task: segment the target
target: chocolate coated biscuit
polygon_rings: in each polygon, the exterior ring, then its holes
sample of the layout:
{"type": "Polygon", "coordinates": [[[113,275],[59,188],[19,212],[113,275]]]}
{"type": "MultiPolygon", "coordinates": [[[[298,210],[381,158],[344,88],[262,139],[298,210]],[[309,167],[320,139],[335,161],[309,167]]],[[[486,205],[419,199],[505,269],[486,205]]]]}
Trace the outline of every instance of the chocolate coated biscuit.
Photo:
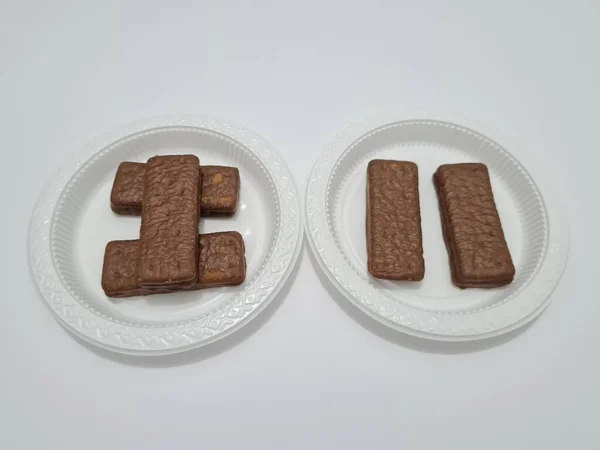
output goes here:
{"type": "Polygon", "coordinates": [[[137,285],[144,288],[162,287],[167,288],[186,288],[196,283],[198,271],[198,231],[200,184],[199,159],[193,155],[172,155],[168,156],[156,156],[147,160],[140,237],[139,259],[137,267],[137,285]]]}
{"type": "Polygon", "coordinates": [[[202,166],[202,191],[201,202],[202,210],[204,215],[217,214],[232,214],[236,211],[238,202],[240,180],[238,169],[234,167],[218,166],[202,166]]]}
{"type": "MultiPolygon", "coordinates": [[[[194,290],[212,287],[242,284],[245,279],[246,272],[245,247],[242,236],[237,232],[219,232],[199,236],[198,282],[187,290],[194,290]]],[[[110,241],[106,247],[102,277],[102,287],[107,296],[118,298],[173,292],[177,291],[161,288],[155,289],[141,288],[137,286],[135,275],[137,267],[140,244],[136,239],[126,241],[110,241]]]]}
{"type": "Polygon", "coordinates": [[[102,288],[108,297],[127,297],[146,294],[149,290],[138,287],[136,280],[136,274],[139,252],[140,243],[136,240],[126,240],[122,241],[112,241],[107,244],[105,251],[103,268],[101,282],[102,288]]]}
{"type": "Polygon", "coordinates": [[[145,163],[123,162],[119,165],[111,192],[110,202],[111,208],[116,214],[125,215],[141,215],[143,198],[145,175],[145,163]]]}
{"type": "Polygon", "coordinates": [[[246,271],[245,252],[245,246],[243,238],[239,232],[232,231],[230,232],[222,232],[200,235],[199,244],[199,258],[198,281],[193,289],[199,289],[207,287],[212,287],[241,284],[244,280],[246,271]]]}
{"type": "Polygon", "coordinates": [[[443,234],[448,251],[453,283],[461,288],[476,287],[495,287],[508,284],[514,279],[515,271],[510,252],[506,242],[499,215],[495,203],[488,170],[484,164],[476,163],[440,165],[433,178],[438,195],[443,234]]]}
{"type": "Polygon", "coordinates": [[[383,279],[417,281],[422,280],[425,272],[423,253],[417,165],[411,162],[386,160],[371,160],[367,169],[367,214],[366,219],[368,270],[374,277],[383,279]]]}
{"type": "MultiPolygon", "coordinates": [[[[200,205],[201,215],[206,216],[216,214],[232,214],[236,211],[238,202],[240,181],[238,168],[223,166],[201,166],[200,170],[203,185],[200,205]]],[[[112,211],[121,215],[140,215],[142,209],[146,163],[122,162],[118,168],[112,188],[110,202],[112,211]]]]}

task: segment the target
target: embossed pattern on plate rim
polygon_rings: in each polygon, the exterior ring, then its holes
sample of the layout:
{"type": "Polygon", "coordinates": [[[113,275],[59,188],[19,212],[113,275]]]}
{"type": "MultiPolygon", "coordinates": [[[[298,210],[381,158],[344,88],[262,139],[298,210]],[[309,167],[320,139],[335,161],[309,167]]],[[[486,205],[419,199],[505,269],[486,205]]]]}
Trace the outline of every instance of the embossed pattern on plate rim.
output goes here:
{"type": "Polygon", "coordinates": [[[414,336],[435,340],[460,341],[483,339],[503,334],[524,325],[539,315],[550,302],[550,296],[558,283],[566,266],[569,246],[568,225],[566,219],[561,213],[549,182],[536,171],[535,185],[540,193],[546,210],[549,230],[547,251],[538,271],[529,284],[510,300],[493,308],[475,311],[469,314],[452,315],[419,309],[395,302],[384,296],[357,275],[339,250],[328,224],[328,207],[329,179],[338,161],[350,146],[375,129],[405,121],[441,122],[472,130],[495,143],[500,142],[499,149],[526,173],[530,173],[506,148],[519,148],[515,140],[505,135],[499,140],[492,139],[500,134],[496,129],[489,133],[489,127],[455,113],[434,114],[426,112],[393,111],[361,119],[347,126],[328,143],[311,170],[307,179],[305,195],[305,226],[309,244],[321,268],[343,296],[365,313],[385,325],[414,336]]]}
{"type": "Polygon", "coordinates": [[[178,353],[209,344],[234,332],[249,322],[273,300],[288,278],[299,256],[303,233],[303,224],[301,220],[301,204],[294,181],[284,161],[275,149],[259,135],[245,127],[224,119],[207,116],[186,116],[155,117],[131,123],[101,137],[77,154],[51,177],[40,195],[31,216],[28,239],[28,252],[31,271],[43,299],[61,325],[82,339],[105,349],[120,353],[143,355],[160,355],[178,353]],[[273,250],[262,271],[246,289],[244,294],[226,307],[210,315],[186,324],[160,328],[151,328],[120,324],[107,320],[87,309],[71,296],[62,284],[51,257],[50,236],[53,213],[62,192],[79,169],[113,143],[137,133],[161,127],[190,127],[204,129],[225,136],[238,142],[256,156],[267,169],[273,181],[281,209],[278,227],[278,236],[273,250]]]}

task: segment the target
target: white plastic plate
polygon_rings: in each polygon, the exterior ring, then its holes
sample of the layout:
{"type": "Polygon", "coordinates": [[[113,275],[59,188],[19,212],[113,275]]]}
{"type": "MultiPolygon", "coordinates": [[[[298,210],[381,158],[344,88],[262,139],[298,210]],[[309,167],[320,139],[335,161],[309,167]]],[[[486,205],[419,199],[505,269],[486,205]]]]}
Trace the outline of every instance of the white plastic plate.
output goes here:
{"type": "Polygon", "coordinates": [[[240,328],[258,314],[276,295],[288,277],[297,259],[302,241],[299,195],[287,167],[277,152],[257,134],[243,127],[221,119],[206,117],[166,117],[140,122],[122,128],[96,142],[69,163],[50,180],[42,193],[31,218],[29,238],[29,249],[31,269],[42,296],[60,323],[81,338],[106,349],[129,354],[159,355],[184,351],[213,342],[240,328]],[[200,220],[200,233],[235,230],[242,234],[246,243],[247,277],[243,285],[188,292],[111,300],[102,291],[100,282],[105,244],[111,240],[138,239],[140,218],[114,215],[110,208],[109,197],[117,167],[121,161],[145,161],[155,154],[190,153],[198,155],[202,164],[235,166],[239,168],[241,181],[239,205],[236,214],[230,218],[207,217],[200,220]]]}
{"type": "Polygon", "coordinates": [[[458,124],[443,118],[420,117],[410,118],[400,112],[363,120],[348,127],[327,146],[316,162],[309,176],[306,193],[306,226],[310,245],[322,269],[345,297],[367,314],[384,324],[415,336],[439,340],[474,340],[498,335],[514,329],[531,320],[543,310],[564,269],[568,253],[568,228],[545,184],[533,179],[523,165],[509,153],[512,143],[494,141],[467,123],[458,124]],[[492,186],[509,247],[516,267],[516,278],[511,285],[493,289],[459,289],[451,283],[447,251],[443,239],[437,200],[432,177],[439,164],[471,161],[486,163],[490,171],[492,186]],[[366,210],[366,168],[369,161],[377,158],[415,161],[419,169],[423,240],[426,271],[423,282],[397,282],[375,279],[367,273],[365,218],[366,210]]]}

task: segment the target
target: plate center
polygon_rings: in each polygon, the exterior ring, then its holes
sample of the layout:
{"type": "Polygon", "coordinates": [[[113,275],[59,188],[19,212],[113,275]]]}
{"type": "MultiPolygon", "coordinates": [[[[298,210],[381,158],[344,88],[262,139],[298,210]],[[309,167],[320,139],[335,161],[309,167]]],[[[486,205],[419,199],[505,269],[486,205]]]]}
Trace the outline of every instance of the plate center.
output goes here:
{"type": "MultiPolygon", "coordinates": [[[[333,215],[334,230],[338,247],[345,258],[360,277],[377,289],[379,293],[393,300],[418,309],[442,312],[465,312],[490,306],[500,301],[507,293],[507,288],[485,289],[459,289],[451,283],[448,256],[442,233],[437,197],[432,180],[435,170],[443,163],[473,162],[477,158],[462,149],[431,142],[398,142],[370,148],[349,170],[347,174],[336,188],[333,215]],[[425,269],[425,279],[420,282],[407,282],[380,280],[368,275],[367,268],[366,233],[365,225],[366,209],[366,171],[368,162],[373,159],[389,159],[413,161],[418,165],[425,269]]],[[[502,180],[493,164],[489,166],[495,198],[507,240],[518,274],[520,273],[521,252],[524,242],[517,202],[508,185],[502,180]]],[[[513,285],[518,284],[518,278],[513,285]]]]}
{"type": "Polygon", "coordinates": [[[54,257],[63,282],[81,304],[111,320],[131,325],[154,326],[166,326],[193,320],[220,309],[236,299],[260,272],[268,258],[277,237],[277,221],[279,205],[268,174],[259,162],[240,144],[227,138],[198,129],[172,128],[143,133],[115,144],[111,151],[103,152],[78,174],[64,194],[62,205],[55,218],[56,246],[54,257]],[[109,200],[115,173],[120,161],[144,162],[156,154],[196,154],[203,165],[222,165],[238,167],[240,172],[240,194],[238,208],[233,217],[201,217],[199,227],[200,234],[221,231],[239,231],[244,238],[246,249],[247,273],[245,283],[240,286],[214,288],[197,291],[116,299],[108,298],[104,293],[100,284],[105,246],[111,240],[139,239],[140,217],[115,215],[111,210],[109,200]]]}

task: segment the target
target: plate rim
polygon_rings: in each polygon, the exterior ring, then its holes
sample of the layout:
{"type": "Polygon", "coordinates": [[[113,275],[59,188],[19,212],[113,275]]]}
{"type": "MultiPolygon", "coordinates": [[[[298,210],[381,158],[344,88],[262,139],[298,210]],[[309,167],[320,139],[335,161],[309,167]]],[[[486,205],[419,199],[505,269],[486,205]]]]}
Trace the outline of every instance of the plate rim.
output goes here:
{"type": "Polygon", "coordinates": [[[87,342],[109,351],[132,355],[156,356],[184,352],[212,343],[225,337],[246,325],[268,306],[288,280],[298,261],[303,241],[302,201],[294,179],[281,155],[269,142],[257,133],[244,126],[224,118],[207,115],[160,115],[130,122],[102,135],[74,154],[49,179],[40,193],[30,216],[27,241],[29,269],[42,298],[54,317],[65,329],[87,342]],[[278,237],[274,248],[262,271],[246,291],[246,295],[217,312],[185,324],[156,328],[120,324],[108,321],[81,305],[63,285],[51,256],[50,245],[52,219],[59,199],[72,178],[89,161],[95,158],[110,145],[131,135],[150,130],[163,127],[176,128],[187,127],[203,129],[220,134],[241,144],[253,154],[264,166],[273,180],[281,211],[278,220],[278,237]]]}
{"type": "Polygon", "coordinates": [[[515,157],[507,148],[523,148],[519,140],[488,125],[459,113],[446,111],[442,112],[395,110],[362,117],[344,127],[328,141],[307,176],[304,195],[304,221],[308,244],[320,268],[343,296],[364,313],[386,326],[416,337],[441,341],[468,341],[491,338],[517,329],[537,317],[550,303],[552,294],[566,268],[569,251],[569,229],[567,218],[562,214],[552,186],[535,165],[527,163],[527,157],[515,157]],[[375,129],[399,122],[417,120],[443,122],[456,125],[476,132],[496,143],[527,172],[534,182],[546,210],[549,230],[548,250],[538,272],[527,286],[510,303],[521,297],[531,285],[537,286],[534,295],[537,301],[519,317],[509,318],[508,323],[486,323],[481,329],[462,331],[456,321],[459,316],[443,315],[432,316],[431,312],[404,305],[394,306],[394,311],[388,311],[373,303],[371,292],[361,289],[361,284],[369,285],[354,274],[334,242],[334,238],[326,222],[327,187],[336,163],[354,142],[375,129]],[[356,278],[348,282],[346,273],[356,278]],[[318,220],[312,219],[315,215],[324,219],[318,220]],[[423,326],[427,320],[430,327],[423,326]]]}

